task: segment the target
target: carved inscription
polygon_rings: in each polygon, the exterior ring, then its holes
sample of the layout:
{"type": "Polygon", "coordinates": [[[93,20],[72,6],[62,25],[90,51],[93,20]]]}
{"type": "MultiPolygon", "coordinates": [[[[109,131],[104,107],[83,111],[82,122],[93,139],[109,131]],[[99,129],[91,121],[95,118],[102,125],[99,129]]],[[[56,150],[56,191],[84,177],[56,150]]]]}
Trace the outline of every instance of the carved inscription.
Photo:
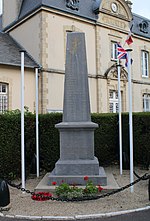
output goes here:
{"type": "Polygon", "coordinates": [[[124,22],[118,20],[105,16],[104,15],[102,19],[104,23],[114,26],[124,29],[126,28],[126,26],[124,22]]]}
{"type": "Polygon", "coordinates": [[[70,53],[74,55],[77,53],[77,49],[79,48],[80,42],[77,38],[74,38],[72,43],[70,53]]]}

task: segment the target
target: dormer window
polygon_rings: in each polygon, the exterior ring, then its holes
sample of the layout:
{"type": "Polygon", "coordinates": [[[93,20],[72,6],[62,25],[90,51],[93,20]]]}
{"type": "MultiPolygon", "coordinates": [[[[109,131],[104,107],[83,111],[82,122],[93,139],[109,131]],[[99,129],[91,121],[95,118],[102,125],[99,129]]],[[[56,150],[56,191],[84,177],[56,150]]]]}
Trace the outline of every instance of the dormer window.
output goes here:
{"type": "Polygon", "coordinates": [[[149,25],[147,21],[143,21],[139,24],[140,30],[140,31],[144,33],[148,33],[148,29],[149,25]]]}
{"type": "Polygon", "coordinates": [[[79,8],[79,0],[66,0],[66,7],[67,7],[73,10],[77,10],[78,12],[79,8]]]}
{"type": "Polygon", "coordinates": [[[93,11],[95,14],[99,14],[99,10],[100,4],[99,0],[95,0],[93,4],[93,11]]]}

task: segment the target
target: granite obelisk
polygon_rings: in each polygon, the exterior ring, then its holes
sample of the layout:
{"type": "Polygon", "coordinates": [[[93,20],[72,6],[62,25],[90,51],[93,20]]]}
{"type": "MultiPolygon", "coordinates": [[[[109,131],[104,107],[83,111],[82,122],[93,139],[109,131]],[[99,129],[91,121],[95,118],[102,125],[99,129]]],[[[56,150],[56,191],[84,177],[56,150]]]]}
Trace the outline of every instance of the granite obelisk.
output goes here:
{"type": "Polygon", "coordinates": [[[86,54],[85,39],[84,33],[68,33],[67,36],[66,61],[65,75],[64,96],[63,117],[63,121],[56,125],[60,133],[60,159],[56,162],[55,167],[52,173],[50,174],[49,179],[50,182],[55,181],[59,184],[62,180],[70,184],[74,183],[79,184],[85,184],[83,178],[86,174],[95,184],[107,185],[107,179],[103,168],[99,166],[98,159],[94,155],[94,130],[99,126],[91,121],[90,104],[89,94],[88,77],[86,54]]]}

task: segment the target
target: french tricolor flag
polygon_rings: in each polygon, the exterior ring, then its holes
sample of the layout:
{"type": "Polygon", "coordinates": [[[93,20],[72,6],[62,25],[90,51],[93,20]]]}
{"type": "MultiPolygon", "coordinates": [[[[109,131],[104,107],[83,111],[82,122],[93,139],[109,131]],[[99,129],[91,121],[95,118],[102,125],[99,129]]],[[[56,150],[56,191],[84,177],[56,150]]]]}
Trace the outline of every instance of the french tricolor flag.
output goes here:
{"type": "Polygon", "coordinates": [[[130,33],[129,31],[126,41],[126,43],[129,45],[133,43],[133,42],[131,30],[130,29],[130,33]]]}

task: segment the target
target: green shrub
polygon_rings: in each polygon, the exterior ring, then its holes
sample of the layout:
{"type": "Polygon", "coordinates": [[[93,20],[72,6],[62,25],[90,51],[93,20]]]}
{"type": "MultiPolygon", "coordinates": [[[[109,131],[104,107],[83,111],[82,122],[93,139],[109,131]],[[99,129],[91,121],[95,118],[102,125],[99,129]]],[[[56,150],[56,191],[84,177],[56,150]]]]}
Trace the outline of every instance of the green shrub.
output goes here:
{"type": "Polygon", "coordinates": [[[55,124],[60,123],[62,120],[62,114],[58,113],[50,113],[52,114],[39,115],[39,143],[40,149],[41,161],[42,167],[48,171],[51,171],[54,167],[55,163],[59,158],[59,133],[58,129],[55,128],[55,124]]]}
{"type": "Polygon", "coordinates": [[[0,115],[0,177],[6,174],[9,174],[10,172],[10,176],[13,177],[17,174],[19,173],[19,166],[18,168],[20,161],[20,130],[19,115],[13,114],[15,115],[0,115]]]}
{"type": "Polygon", "coordinates": [[[98,124],[99,127],[95,130],[95,154],[98,158],[100,163],[100,165],[108,165],[115,161],[118,153],[118,118],[117,114],[92,114],[92,121],[98,124]]]}
{"type": "Polygon", "coordinates": [[[150,113],[137,113],[133,115],[133,142],[134,156],[134,160],[136,163],[141,164],[147,169],[150,163],[150,126],[150,113]]]}
{"type": "MultiPolygon", "coordinates": [[[[8,177],[8,176],[12,178],[20,176],[21,172],[21,116],[20,111],[17,110],[0,115],[0,177],[8,177]]],[[[109,165],[114,162],[119,161],[119,129],[118,114],[92,114],[92,121],[98,124],[99,126],[95,131],[95,156],[99,159],[100,165],[109,165]]],[[[39,137],[40,159],[40,166],[47,171],[51,171],[54,167],[56,162],[59,158],[59,131],[55,128],[55,124],[62,122],[62,114],[58,113],[53,113],[49,114],[39,114],[39,137]]],[[[133,113],[133,134],[134,164],[141,164],[147,168],[150,161],[150,113],[133,113]]],[[[31,162],[33,157],[36,152],[36,138],[35,115],[27,111],[25,113],[25,141],[26,171],[26,175],[30,174],[31,162]]],[[[122,114],[122,128],[123,152],[126,152],[129,158],[129,115],[125,113],[126,114],[122,114]]]]}

